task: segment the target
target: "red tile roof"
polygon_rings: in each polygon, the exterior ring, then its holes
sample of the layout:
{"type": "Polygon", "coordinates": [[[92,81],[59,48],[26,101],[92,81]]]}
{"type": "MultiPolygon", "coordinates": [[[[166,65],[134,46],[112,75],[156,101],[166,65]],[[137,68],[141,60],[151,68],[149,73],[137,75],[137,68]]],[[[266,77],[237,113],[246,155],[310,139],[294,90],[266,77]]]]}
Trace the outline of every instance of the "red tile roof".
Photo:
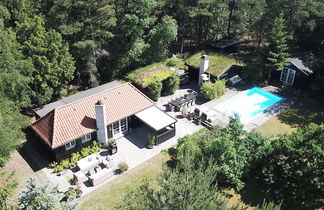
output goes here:
{"type": "Polygon", "coordinates": [[[125,83],[118,86],[77,101],[56,108],[32,124],[32,129],[36,131],[43,140],[53,149],[87,134],[96,131],[95,104],[100,99],[106,107],[106,113],[107,125],[124,118],[132,115],[153,105],[153,102],[141,92],[129,83],[125,83]]]}

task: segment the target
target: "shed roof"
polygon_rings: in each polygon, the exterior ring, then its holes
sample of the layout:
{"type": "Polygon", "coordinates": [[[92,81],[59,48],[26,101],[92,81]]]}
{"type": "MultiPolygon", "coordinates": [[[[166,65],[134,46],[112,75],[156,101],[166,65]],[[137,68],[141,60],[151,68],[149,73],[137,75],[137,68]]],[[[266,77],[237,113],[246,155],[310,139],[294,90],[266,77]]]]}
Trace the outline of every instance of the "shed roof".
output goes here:
{"type": "Polygon", "coordinates": [[[106,108],[106,115],[107,125],[134,114],[154,105],[152,101],[141,92],[129,83],[125,83],[92,95],[55,108],[34,123],[31,126],[48,145],[53,149],[87,134],[96,131],[95,103],[100,99],[106,108]]]}
{"type": "Polygon", "coordinates": [[[312,69],[311,70],[312,66],[315,56],[310,52],[304,52],[295,55],[289,58],[288,59],[289,62],[308,76],[309,75],[314,73],[312,69]]]}
{"type": "Polygon", "coordinates": [[[39,117],[43,117],[44,116],[54,109],[56,108],[73,102],[91,96],[95,94],[109,89],[117,86],[121,84],[121,83],[117,81],[113,81],[99,86],[94,88],[89,89],[78,93],[64,98],[62,99],[43,106],[35,109],[33,110],[39,117]]]}

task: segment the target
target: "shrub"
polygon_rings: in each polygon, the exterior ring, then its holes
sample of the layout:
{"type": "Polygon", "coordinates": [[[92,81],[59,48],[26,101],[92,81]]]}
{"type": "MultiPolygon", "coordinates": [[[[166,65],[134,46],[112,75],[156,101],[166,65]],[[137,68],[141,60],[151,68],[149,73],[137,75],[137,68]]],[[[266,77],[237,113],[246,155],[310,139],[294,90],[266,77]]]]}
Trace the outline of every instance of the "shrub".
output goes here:
{"type": "Polygon", "coordinates": [[[147,89],[148,93],[148,97],[152,99],[154,101],[158,101],[158,100],[161,95],[162,86],[162,82],[157,80],[154,81],[148,85],[147,89]]]}
{"type": "Polygon", "coordinates": [[[200,90],[202,95],[205,99],[210,100],[217,98],[221,96],[225,93],[225,80],[219,80],[215,83],[209,82],[207,82],[202,85],[200,90]]]}
{"type": "Polygon", "coordinates": [[[70,168],[72,168],[76,166],[77,162],[78,161],[83,157],[77,152],[78,153],[74,153],[71,155],[70,162],[70,168]]]}
{"type": "Polygon", "coordinates": [[[156,135],[152,133],[149,133],[148,136],[148,144],[155,145],[156,143],[156,135]]]}
{"type": "Polygon", "coordinates": [[[69,159],[65,159],[61,161],[60,165],[65,169],[71,168],[70,167],[70,163],[69,159]]]}
{"type": "Polygon", "coordinates": [[[59,164],[54,167],[56,168],[53,168],[53,171],[56,173],[64,170],[64,167],[60,164],[59,164]]]}
{"type": "Polygon", "coordinates": [[[121,162],[118,164],[118,168],[119,168],[121,172],[124,172],[128,170],[128,164],[125,162],[121,162]]]}
{"type": "Polygon", "coordinates": [[[166,83],[166,91],[171,94],[172,94],[177,90],[179,89],[180,81],[179,77],[176,75],[175,74],[171,75],[171,76],[167,78],[166,83]]]}
{"type": "Polygon", "coordinates": [[[92,146],[90,147],[90,151],[91,155],[92,153],[96,153],[100,151],[101,148],[99,143],[95,141],[93,141],[92,146]]]}
{"type": "Polygon", "coordinates": [[[90,155],[91,151],[90,147],[84,147],[86,148],[82,148],[81,153],[82,158],[86,157],[86,156],[90,155]]]}

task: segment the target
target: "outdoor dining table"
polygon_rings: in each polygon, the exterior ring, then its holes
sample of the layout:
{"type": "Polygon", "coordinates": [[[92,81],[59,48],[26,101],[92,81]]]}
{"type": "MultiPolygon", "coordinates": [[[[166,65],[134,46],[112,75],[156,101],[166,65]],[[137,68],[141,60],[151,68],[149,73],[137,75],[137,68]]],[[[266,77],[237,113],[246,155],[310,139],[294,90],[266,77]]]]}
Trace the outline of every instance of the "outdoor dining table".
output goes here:
{"type": "Polygon", "coordinates": [[[188,93],[181,97],[174,100],[171,100],[170,104],[176,108],[176,110],[180,110],[178,109],[184,104],[196,99],[197,95],[198,95],[197,92],[193,92],[195,91],[188,93]]]}

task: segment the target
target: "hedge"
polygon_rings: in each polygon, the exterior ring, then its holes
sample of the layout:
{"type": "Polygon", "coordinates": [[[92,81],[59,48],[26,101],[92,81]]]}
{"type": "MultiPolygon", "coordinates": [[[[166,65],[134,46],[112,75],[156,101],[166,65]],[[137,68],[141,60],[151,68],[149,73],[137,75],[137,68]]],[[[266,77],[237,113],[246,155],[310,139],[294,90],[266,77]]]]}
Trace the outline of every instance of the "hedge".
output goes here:
{"type": "Polygon", "coordinates": [[[225,91],[225,80],[219,80],[215,82],[217,83],[207,82],[205,83],[201,86],[200,90],[202,95],[205,99],[210,100],[217,98],[223,95],[224,95],[225,91]]]}

